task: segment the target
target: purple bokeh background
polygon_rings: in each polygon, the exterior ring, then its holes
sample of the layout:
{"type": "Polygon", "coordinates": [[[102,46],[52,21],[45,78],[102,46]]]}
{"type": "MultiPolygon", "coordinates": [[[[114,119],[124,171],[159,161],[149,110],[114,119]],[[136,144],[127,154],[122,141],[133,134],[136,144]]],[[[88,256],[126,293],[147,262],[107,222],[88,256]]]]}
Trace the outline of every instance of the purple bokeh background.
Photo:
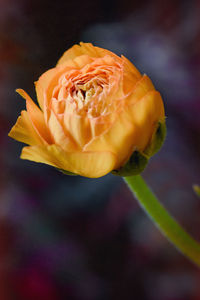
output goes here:
{"type": "Polygon", "coordinates": [[[0,0],[0,143],[1,147],[0,158],[1,170],[0,179],[0,300],[130,300],[134,299],[147,300],[200,300],[200,271],[180,254],[160,233],[138,205],[121,179],[111,175],[98,179],[65,176],[49,166],[42,165],[19,159],[22,144],[8,138],[7,134],[25,104],[15,92],[15,88],[23,88],[36,100],[33,82],[45,71],[55,65],[58,59],[66,49],[82,40],[127,56],[142,72],[150,76],[163,97],[166,109],[168,133],[165,144],[159,154],[152,158],[144,173],[144,177],[167,208],[196,239],[200,239],[200,201],[192,190],[192,185],[200,182],[200,6],[199,0],[183,1],[164,1],[159,0],[145,1],[112,1],[100,0],[94,1],[0,0]]]}

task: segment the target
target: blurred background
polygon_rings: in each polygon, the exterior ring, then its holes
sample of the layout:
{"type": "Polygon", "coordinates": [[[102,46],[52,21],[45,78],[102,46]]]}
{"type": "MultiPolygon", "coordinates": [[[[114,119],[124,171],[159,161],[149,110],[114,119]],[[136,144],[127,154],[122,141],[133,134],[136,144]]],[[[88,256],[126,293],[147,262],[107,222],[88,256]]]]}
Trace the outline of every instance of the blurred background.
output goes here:
{"type": "Polygon", "coordinates": [[[194,237],[200,240],[200,201],[192,190],[192,185],[200,181],[200,0],[194,0],[151,0],[114,0],[79,1],[19,0],[0,0],[0,163],[1,167],[0,178],[0,300],[126,300],[200,300],[200,271],[180,254],[160,233],[138,205],[121,179],[112,175],[108,175],[98,180],[65,176],[51,167],[18,159],[23,145],[6,136],[26,103],[15,93],[15,88],[23,88],[36,100],[33,82],[45,71],[54,66],[64,51],[79,41],[90,42],[126,56],[144,73],[148,74],[163,97],[166,109],[168,133],[164,147],[150,162],[143,175],[165,206],[194,237]]]}

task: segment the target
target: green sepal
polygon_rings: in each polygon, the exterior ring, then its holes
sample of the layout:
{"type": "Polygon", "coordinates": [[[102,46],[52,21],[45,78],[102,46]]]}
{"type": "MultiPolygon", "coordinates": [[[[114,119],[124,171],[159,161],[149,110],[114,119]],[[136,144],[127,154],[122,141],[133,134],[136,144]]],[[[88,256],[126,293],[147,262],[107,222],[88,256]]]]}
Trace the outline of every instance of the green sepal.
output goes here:
{"type": "Polygon", "coordinates": [[[134,151],[127,163],[123,166],[117,170],[113,170],[111,173],[118,176],[124,176],[122,177],[137,175],[141,173],[144,169],[146,166],[148,162],[148,160],[147,156],[143,154],[138,151],[134,151]]]}
{"type": "Polygon", "coordinates": [[[74,176],[76,176],[79,175],[72,172],[66,170],[60,169],[56,169],[58,170],[64,174],[67,175],[74,176]]]}
{"type": "Polygon", "coordinates": [[[165,121],[159,121],[154,133],[150,142],[146,149],[144,150],[144,154],[148,156],[149,158],[159,151],[163,144],[165,139],[167,130],[166,129],[166,125],[165,121]]]}

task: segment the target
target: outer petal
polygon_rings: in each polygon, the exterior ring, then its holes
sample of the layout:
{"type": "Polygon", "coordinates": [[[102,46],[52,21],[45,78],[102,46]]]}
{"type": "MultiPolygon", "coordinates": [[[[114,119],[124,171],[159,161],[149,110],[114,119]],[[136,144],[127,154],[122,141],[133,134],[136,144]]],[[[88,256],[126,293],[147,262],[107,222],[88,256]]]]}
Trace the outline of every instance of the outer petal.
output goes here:
{"type": "Polygon", "coordinates": [[[138,150],[143,151],[148,144],[151,138],[155,128],[157,126],[157,122],[164,119],[164,109],[162,99],[159,93],[155,91],[151,91],[144,97],[134,105],[126,106],[124,111],[119,114],[116,120],[108,131],[100,136],[94,139],[89,143],[85,146],[84,151],[110,151],[116,154],[117,160],[116,169],[123,165],[129,157],[134,150],[138,150]]]}
{"type": "Polygon", "coordinates": [[[159,92],[155,91],[150,91],[139,101],[133,105],[127,107],[128,112],[129,110],[129,115],[138,129],[138,134],[140,135],[140,139],[138,141],[137,148],[142,151],[145,149],[148,144],[157,125],[158,121],[160,121],[164,120],[164,107],[162,99],[159,92]]]}
{"type": "Polygon", "coordinates": [[[31,121],[35,130],[41,138],[42,139],[44,143],[52,144],[52,138],[50,134],[50,132],[45,122],[43,113],[42,112],[33,101],[30,97],[24,90],[20,89],[17,89],[19,90],[15,90],[26,100],[27,111],[29,115],[31,121]]]}
{"type": "Polygon", "coordinates": [[[55,75],[55,68],[54,68],[47,71],[41,75],[39,79],[35,82],[35,86],[37,97],[38,102],[42,110],[44,110],[44,93],[50,81],[55,75]]]}
{"type": "Polygon", "coordinates": [[[41,145],[44,143],[43,142],[41,138],[35,130],[33,126],[27,111],[22,111],[21,114],[21,116],[19,116],[16,123],[12,128],[8,135],[14,139],[29,145],[41,145]]]}
{"type": "Polygon", "coordinates": [[[92,138],[94,138],[101,135],[103,133],[107,131],[112,125],[115,120],[116,120],[117,114],[116,112],[113,112],[111,113],[103,116],[102,114],[100,117],[96,118],[91,118],[89,119],[90,123],[91,130],[92,136],[92,138]]]}
{"type": "Polygon", "coordinates": [[[61,146],[65,151],[76,151],[78,147],[77,147],[75,143],[72,139],[64,130],[61,124],[57,118],[52,109],[50,112],[50,116],[48,122],[48,124],[55,142],[56,144],[61,146]]]}
{"type": "Polygon", "coordinates": [[[126,95],[130,95],[128,94],[132,93],[139,79],[139,78],[134,75],[133,73],[129,72],[124,72],[123,79],[123,93],[126,95]]]}
{"type": "Polygon", "coordinates": [[[138,140],[138,133],[137,128],[134,123],[130,121],[129,112],[124,111],[119,113],[116,120],[107,132],[95,138],[89,143],[85,146],[84,151],[109,151],[115,153],[117,157],[117,163],[115,167],[116,169],[120,166],[128,159],[129,155],[133,152],[134,148],[137,144],[138,140]]]}
{"type": "Polygon", "coordinates": [[[147,92],[155,90],[155,89],[150,79],[147,75],[143,75],[143,77],[136,83],[132,92],[129,97],[128,96],[126,101],[128,106],[129,105],[132,105],[141,100],[147,93],[147,92]]]}
{"type": "MultiPolygon", "coordinates": [[[[61,74],[60,69],[52,68],[44,73],[39,77],[38,81],[35,82],[36,93],[37,95],[37,99],[41,108],[45,113],[45,101],[47,94],[46,96],[47,89],[55,77],[56,79],[56,83],[53,87],[51,91],[51,93],[52,95],[53,89],[57,83],[58,79],[60,75],[61,74]]],[[[51,97],[51,95],[49,96],[51,97]]]]}
{"type": "Polygon", "coordinates": [[[118,60],[121,60],[120,57],[119,57],[112,52],[108,50],[94,46],[90,43],[85,43],[81,42],[80,45],[75,45],[65,52],[58,62],[57,65],[60,65],[64,63],[69,60],[73,59],[77,57],[85,54],[91,57],[95,57],[95,58],[99,57],[103,57],[107,55],[111,56],[118,60]]]}
{"type": "Polygon", "coordinates": [[[122,55],[121,57],[124,62],[125,68],[125,70],[130,72],[134,74],[138,79],[141,78],[142,75],[141,74],[137,68],[125,57],[122,55]]]}
{"type": "Polygon", "coordinates": [[[76,142],[78,146],[82,148],[86,143],[88,143],[92,136],[91,127],[90,123],[87,117],[84,117],[74,114],[75,115],[65,112],[64,117],[64,125],[66,129],[71,135],[76,142]]]}
{"type": "Polygon", "coordinates": [[[62,150],[59,146],[55,145],[51,145],[46,147],[44,146],[24,147],[22,151],[21,158],[23,159],[27,159],[32,161],[39,162],[51,165],[57,168],[69,171],[86,177],[95,178],[103,176],[113,170],[116,162],[116,158],[114,154],[110,152],[77,152],[69,153],[62,150]]]}
{"type": "Polygon", "coordinates": [[[70,60],[82,55],[85,54],[82,49],[81,46],[76,44],[66,51],[64,53],[59,60],[57,64],[57,66],[62,64],[66,62],[68,60],[70,60]]]}

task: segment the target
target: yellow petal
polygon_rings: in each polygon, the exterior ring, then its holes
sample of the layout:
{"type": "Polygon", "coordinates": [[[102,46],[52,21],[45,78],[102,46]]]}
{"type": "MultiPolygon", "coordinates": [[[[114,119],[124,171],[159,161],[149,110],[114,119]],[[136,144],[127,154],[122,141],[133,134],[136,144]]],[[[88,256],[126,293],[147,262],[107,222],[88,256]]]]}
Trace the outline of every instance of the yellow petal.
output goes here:
{"type": "Polygon", "coordinates": [[[114,57],[116,58],[114,59],[120,60],[120,58],[112,52],[108,50],[94,46],[90,43],[85,43],[81,42],[80,45],[75,45],[65,52],[59,60],[57,64],[58,65],[60,65],[64,63],[69,60],[74,59],[79,56],[83,55],[87,55],[91,57],[103,57],[107,55],[114,57]]]}
{"type": "Polygon", "coordinates": [[[16,123],[12,128],[8,135],[14,139],[29,145],[34,145],[43,144],[43,142],[41,138],[35,130],[30,119],[28,114],[27,111],[22,111],[21,114],[21,116],[19,116],[16,123]]]}
{"type": "Polygon", "coordinates": [[[69,151],[74,151],[78,149],[73,141],[67,133],[66,134],[61,124],[54,113],[52,109],[50,112],[50,116],[48,121],[48,125],[50,129],[52,135],[56,144],[60,145],[64,150],[69,151]]]}
{"type": "Polygon", "coordinates": [[[24,147],[22,151],[21,158],[23,159],[27,159],[32,161],[39,162],[51,165],[57,168],[72,172],[86,177],[95,178],[100,177],[105,175],[114,169],[116,158],[114,154],[110,152],[78,152],[68,153],[62,150],[59,146],[55,145],[51,145],[49,146],[42,146],[24,147]]]}
{"type": "Polygon", "coordinates": [[[140,139],[138,141],[138,149],[142,151],[145,149],[149,142],[151,138],[156,126],[158,121],[162,121],[164,118],[164,107],[162,99],[159,92],[155,91],[150,91],[139,101],[134,104],[134,105],[127,107],[127,111],[129,111],[130,115],[131,118],[136,126],[137,126],[139,135],[140,135],[140,139]]]}
{"type": "Polygon", "coordinates": [[[48,104],[48,100],[51,99],[53,91],[53,90],[58,83],[58,81],[63,72],[63,69],[66,71],[71,69],[71,67],[67,66],[68,67],[64,66],[64,69],[63,67],[57,68],[53,68],[49,70],[44,73],[39,77],[38,81],[35,82],[36,93],[37,95],[37,99],[41,108],[44,110],[44,114],[45,112],[46,107],[48,104]]]}
{"type": "Polygon", "coordinates": [[[90,63],[94,62],[93,61],[90,56],[86,55],[82,55],[77,57],[76,57],[72,60],[70,60],[66,61],[66,65],[73,65],[73,66],[77,68],[75,69],[80,69],[89,64],[90,63]]]}
{"type": "Polygon", "coordinates": [[[143,75],[143,77],[136,83],[132,92],[130,96],[126,99],[127,105],[132,105],[136,102],[140,101],[140,99],[144,97],[147,93],[147,92],[155,90],[155,89],[150,79],[147,75],[143,75]]]}
{"type": "Polygon", "coordinates": [[[53,68],[44,73],[39,77],[38,81],[35,82],[35,86],[36,90],[37,98],[38,101],[40,106],[44,112],[45,115],[46,113],[46,108],[48,107],[49,99],[51,99],[53,91],[53,90],[57,84],[60,76],[62,73],[63,72],[59,69],[58,71],[56,68],[53,68]]]}
{"type": "Polygon", "coordinates": [[[122,55],[121,56],[121,57],[124,62],[125,70],[130,72],[134,74],[138,79],[141,78],[142,75],[141,74],[137,68],[125,57],[122,55]]]}
{"type": "Polygon", "coordinates": [[[38,81],[35,82],[35,86],[37,97],[37,99],[41,109],[44,110],[44,94],[46,90],[48,85],[51,80],[55,75],[55,68],[52,68],[44,73],[39,77],[38,81]]]}
{"type": "Polygon", "coordinates": [[[112,113],[104,115],[99,116],[101,117],[95,118],[91,118],[89,119],[90,123],[91,130],[92,136],[92,138],[94,138],[101,135],[104,132],[109,130],[109,129],[112,125],[116,118],[117,113],[116,112],[112,112],[112,113]]]}
{"type": "Polygon", "coordinates": [[[138,138],[137,133],[137,129],[134,123],[130,121],[129,113],[124,111],[119,113],[115,121],[108,131],[98,137],[93,139],[84,147],[84,151],[109,151],[116,154],[117,158],[117,165],[114,167],[117,168],[123,164],[128,158],[128,157],[132,152],[135,144],[137,145],[138,138]]]}
{"type": "Polygon", "coordinates": [[[29,115],[31,121],[35,130],[41,138],[45,144],[46,143],[50,144],[52,143],[52,139],[48,128],[45,122],[43,113],[42,112],[33,101],[30,97],[25,91],[21,89],[17,89],[16,91],[26,100],[27,111],[29,115]]]}
{"type": "Polygon", "coordinates": [[[64,52],[64,53],[60,59],[59,60],[57,64],[58,65],[60,65],[64,63],[65,61],[74,59],[75,58],[84,54],[85,54],[82,50],[82,49],[79,45],[75,45],[71,47],[71,48],[64,52]]]}
{"type": "Polygon", "coordinates": [[[146,147],[150,140],[158,121],[164,119],[164,109],[162,99],[159,93],[155,91],[151,91],[144,97],[134,105],[125,107],[125,110],[120,113],[119,114],[116,120],[107,132],[103,134],[98,137],[93,139],[84,147],[84,151],[110,151],[116,154],[117,158],[117,163],[116,168],[122,166],[126,161],[134,150],[137,149],[143,151],[146,147]]]}
{"type": "Polygon", "coordinates": [[[126,95],[133,92],[134,89],[138,81],[138,78],[132,73],[128,72],[124,72],[123,79],[123,93],[126,95]]]}
{"type": "Polygon", "coordinates": [[[91,127],[90,123],[87,117],[84,116],[84,117],[74,114],[69,113],[66,111],[64,115],[64,125],[66,129],[70,134],[77,144],[78,145],[82,148],[86,143],[88,143],[92,136],[91,127]]]}

